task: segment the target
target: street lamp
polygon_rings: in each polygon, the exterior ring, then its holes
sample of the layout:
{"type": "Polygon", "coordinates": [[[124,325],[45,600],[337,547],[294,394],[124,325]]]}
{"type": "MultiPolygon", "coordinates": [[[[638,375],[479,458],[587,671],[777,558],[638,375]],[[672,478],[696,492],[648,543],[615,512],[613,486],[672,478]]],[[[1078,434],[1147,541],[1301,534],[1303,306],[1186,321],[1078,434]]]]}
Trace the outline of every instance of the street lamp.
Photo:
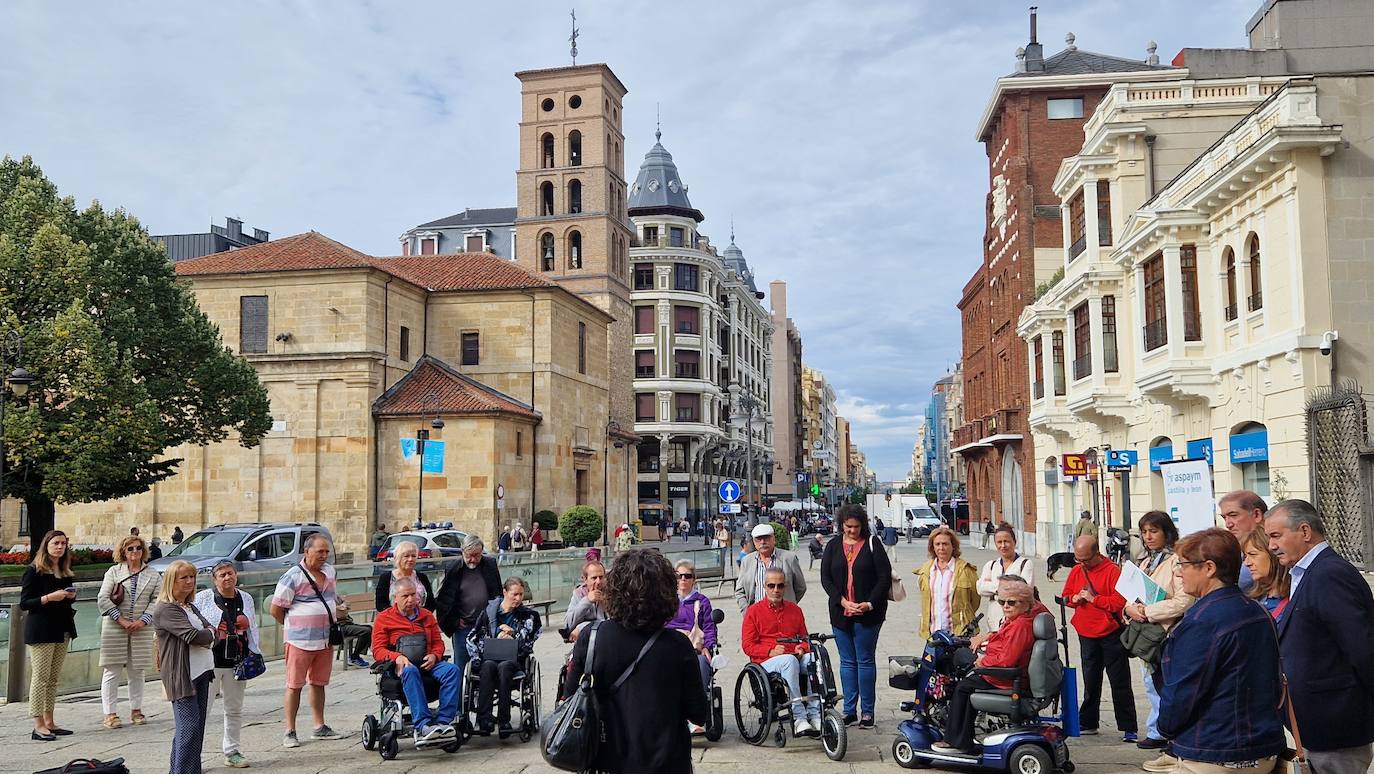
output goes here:
{"type": "MultiPolygon", "coordinates": [[[[603,545],[609,547],[609,504],[609,457],[610,439],[620,432],[620,425],[612,418],[607,422],[603,444],[603,545]]],[[[614,444],[616,448],[623,448],[624,443],[618,441],[614,444]]]]}
{"type": "MultiPolygon", "coordinates": [[[[6,381],[16,397],[23,397],[27,394],[29,387],[35,380],[31,374],[19,364],[23,358],[22,338],[17,330],[7,328],[0,336],[0,372],[9,371],[6,381]],[[10,371],[11,364],[16,366],[10,371]]],[[[0,389],[0,505],[4,500],[4,481],[6,457],[4,443],[4,414],[6,402],[4,392],[0,389]]]]}
{"type": "Polygon", "coordinates": [[[752,507],[754,502],[754,483],[752,441],[752,424],[755,416],[762,420],[761,402],[749,392],[741,390],[737,401],[740,411],[737,416],[743,415],[746,425],[746,440],[747,444],[746,459],[746,503],[752,507]]]}
{"type": "MultiPolygon", "coordinates": [[[[423,529],[423,486],[425,467],[424,455],[426,442],[429,440],[430,430],[422,426],[416,431],[417,455],[419,459],[419,487],[417,505],[417,516],[414,529],[423,529]]],[[[438,417],[438,397],[436,392],[429,392],[423,402],[424,410],[421,415],[422,425],[424,417],[434,413],[435,417],[429,425],[435,430],[442,430],[445,426],[444,421],[438,417]]]]}

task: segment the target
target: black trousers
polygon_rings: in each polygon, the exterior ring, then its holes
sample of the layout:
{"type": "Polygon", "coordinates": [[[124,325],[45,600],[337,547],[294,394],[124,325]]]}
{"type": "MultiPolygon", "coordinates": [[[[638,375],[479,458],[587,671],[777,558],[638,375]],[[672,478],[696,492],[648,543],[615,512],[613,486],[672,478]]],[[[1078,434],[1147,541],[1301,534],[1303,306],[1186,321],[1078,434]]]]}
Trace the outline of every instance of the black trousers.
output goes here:
{"type": "Polygon", "coordinates": [[[514,676],[518,670],[519,664],[515,661],[503,661],[485,660],[479,666],[478,719],[490,719],[492,715],[493,701],[499,688],[499,700],[496,711],[496,721],[501,724],[510,720],[510,695],[514,676]]]}
{"type": "Polygon", "coordinates": [[[359,658],[370,649],[371,643],[372,626],[347,622],[340,624],[342,633],[347,640],[351,640],[349,654],[350,658],[359,658]]]}
{"type": "Polygon", "coordinates": [[[1122,732],[1136,732],[1138,727],[1136,710],[1131,682],[1129,659],[1117,632],[1097,638],[1079,636],[1084,690],[1080,713],[1080,726],[1085,729],[1099,728],[1103,677],[1104,670],[1110,682],[1113,706],[1117,728],[1122,732]]]}
{"type": "Polygon", "coordinates": [[[963,678],[956,686],[950,700],[944,738],[945,743],[962,750],[973,750],[974,725],[977,713],[971,706],[971,696],[975,691],[998,688],[979,675],[970,675],[963,678]]]}

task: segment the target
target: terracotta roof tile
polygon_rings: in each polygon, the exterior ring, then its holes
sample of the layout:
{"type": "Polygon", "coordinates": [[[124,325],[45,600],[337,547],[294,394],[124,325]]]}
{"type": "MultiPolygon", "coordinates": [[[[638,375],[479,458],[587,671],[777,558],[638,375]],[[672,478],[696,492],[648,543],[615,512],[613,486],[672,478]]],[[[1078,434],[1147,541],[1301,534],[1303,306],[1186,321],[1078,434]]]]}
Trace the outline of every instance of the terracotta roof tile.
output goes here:
{"type": "Polygon", "coordinates": [[[281,238],[257,245],[178,262],[175,266],[176,274],[183,275],[225,274],[361,267],[369,266],[376,259],[313,231],[281,238]]]}
{"type": "Polygon", "coordinates": [[[425,354],[409,373],[379,397],[373,404],[374,416],[386,417],[440,415],[444,416],[467,415],[504,415],[541,421],[542,415],[528,405],[502,393],[458,372],[439,359],[425,354]]]}
{"type": "Polygon", "coordinates": [[[404,256],[373,259],[373,265],[394,276],[433,291],[485,290],[556,287],[556,283],[534,274],[503,258],[487,253],[464,253],[421,256],[404,256]]]}

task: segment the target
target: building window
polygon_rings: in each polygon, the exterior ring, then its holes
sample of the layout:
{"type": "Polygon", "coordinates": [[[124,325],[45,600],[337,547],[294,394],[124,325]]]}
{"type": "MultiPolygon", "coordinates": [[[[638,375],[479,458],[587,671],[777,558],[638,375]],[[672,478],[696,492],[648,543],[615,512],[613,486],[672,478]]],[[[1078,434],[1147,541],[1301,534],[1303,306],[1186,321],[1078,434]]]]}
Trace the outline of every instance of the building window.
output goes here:
{"type": "Polygon", "coordinates": [[[651,350],[635,350],[635,377],[643,379],[655,377],[655,353],[651,350]]]}
{"type": "Polygon", "coordinates": [[[420,239],[420,255],[435,255],[437,252],[437,237],[425,237],[420,239]]]}
{"type": "Polygon", "coordinates": [[[635,309],[635,334],[650,334],[654,333],[654,317],[655,309],[651,306],[637,306],[635,309]]]}
{"type": "Polygon", "coordinates": [[[240,354],[267,352],[268,328],[268,296],[242,296],[240,300],[241,306],[240,337],[240,354]]]}
{"type": "Polygon", "coordinates": [[[568,140],[569,144],[569,166],[581,166],[582,160],[582,137],[580,131],[576,130],[572,130],[569,134],[568,140]]]}
{"type": "MultiPolygon", "coordinates": [[[[655,409],[655,397],[653,393],[637,393],[635,397],[636,407],[636,422],[652,422],[656,420],[655,409]]],[[[657,462],[657,453],[650,457],[657,462]]],[[[656,463],[653,471],[640,471],[643,472],[656,472],[657,468],[656,463]]],[[[647,458],[641,455],[641,463],[647,458]]]]}
{"type": "Polygon", "coordinates": [[[546,181],[540,185],[540,215],[545,216],[551,216],[555,214],[554,205],[554,187],[552,182],[546,181]]]}
{"type": "Polygon", "coordinates": [[[682,228],[674,227],[669,227],[669,246],[674,247],[682,247],[685,245],[684,236],[684,231],[682,228]]]}
{"type": "Polygon", "coordinates": [[[402,239],[401,245],[402,249],[401,254],[403,256],[411,256],[411,247],[410,238],[402,239]]]}
{"type": "Polygon", "coordinates": [[[581,374],[587,374],[587,355],[586,351],[587,337],[587,330],[585,322],[578,322],[578,372],[581,374]]]}
{"type": "Polygon", "coordinates": [[[1033,369],[1034,373],[1033,392],[1033,398],[1037,400],[1044,397],[1043,341],[1043,336],[1037,336],[1033,341],[1033,369]]]}
{"type": "Polygon", "coordinates": [[[678,334],[698,335],[700,328],[700,309],[692,306],[674,306],[674,329],[678,334]]]}
{"type": "Polygon", "coordinates": [[[1052,335],[1052,351],[1054,391],[1055,396],[1062,396],[1066,393],[1064,340],[1062,331],[1054,331],[1052,335]]]}
{"type": "Polygon", "coordinates": [[[406,326],[400,326],[399,339],[399,345],[400,359],[403,361],[410,361],[410,329],[406,326]]]}
{"type": "Polygon", "coordinates": [[[21,501],[19,505],[18,527],[17,536],[30,536],[30,522],[28,510],[26,502],[21,501]]]}
{"type": "Polygon", "coordinates": [[[1075,357],[1073,364],[1074,379],[1080,379],[1090,375],[1092,371],[1091,360],[1091,351],[1092,343],[1090,329],[1090,312],[1088,302],[1083,302],[1072,311],[1074,331],[1075,357]]]}
{"type": "Polygon", "coordinates": [[[582,238],[579,231],[572,231],[569,235],[569,266],[573,269],[582,269],[582,238]]]}
{"type": "Polygon", "coordinates": [[[517,430],[515,434],[515,457],[518,459],[523,457],[523,431],[519,431],[517,430]]]}
{"type": "Polygon", "coordinates": [[[643,229],[643,238],[645,246],[657,246],[658,240],[658,226],[645,226],[643,229]]]}
{"type": "Polygon", "coordinates": [[[654,286],[654,280],[655,272],[653,264],[636,264],[634,270],[634,290],[652,290],[654,286]]]}
{"type": "Polygon", "coordinates": [[[1047,100],[1047,118],[1052,119],[1063,119],[1082,118],[1084,114],[1084,101],[1082,97],[1075,97],[1071,98],[1060,98],[1047,100]]]}
{"type": "Polygon", "coordinates": [[[1099,246],[1108,246],[1112,244],[1111,218],[1110,183],[1106,180],[1100,180],[1096,182],[1097,192],[1097,218],[1099,234],[1099,246]]]}
{"type": "Polygon", "coordinates": [[[568,210],[570,214],[578,214],[582,212],[582,186],[579,180],[574,179],[569,182],[568,187],[568,193],[569,201],[568,210]]]}
{"type": "Polygon", "coordinates": [[[1184,341],[1201,341],[1200,306],[1198,288],[1196,246],[1190,244],[1180,247],[1180,265],[1182,277],[1182,300],[1184,316],[1184,341]]]}
{"type": "Polygon", "coordinates": [[[1118,373],[1117,325],[1114,296],[1109,295],[1102,298],[1102,324],[1104,367],[1106,373],[1118,373]]]}
{"type": "Polygon", "coordinates": [[[1248,310],[1253,311],[1261,309],[1263,305],[1262,286],[1261,257],[1258,235],[1251,234],[1248,247],[1249,265],[1250,295],[1248,299],[1248,310]]]}
{"type": "Polygon", "coordinates": [[[698,292],[699,288],[699,282],[698,267],[688,264],[674,264],[674,290],[698,292]]]}
{"type": "Polygon", "coordinates": [[[541,267],[542,271],[553,271],[555,267],[555,240],[553,234],[546,232],[540,236],[541,267]]]}
{"type": "Polygon", "coordinates": [[[675,397],[676,413],[676,422],[695,422],[699,420],[701,403],[701,395],[694,393],[676,393],[675,397]]]}
{"type": "Polygon", "coordinates": [[[1144,292],[1145,321],[1144,332],[1144,349],[1148,352],[1167,344],[1167,327],[1163,256],[1158,253],[1144,263],[1143,272],[1145,285],[1144,292]]]}
{"type": "Polygon", "coordinates": [[[676,378],[686,378],[695,379],[700,377],[700,352],[693,350],[675,350],[674,355],[674,374],[676,378]]]}
{"type": "Polygon", "coordinates": [[[545,133],[541,139],[541,168],[549,169],[555,167],[554,148],[554,139],[552,133],[545,133]]]}
{"type": "Polygon", "coordinates": [[[1069,256],[1070,260],[1074,259],[1086,249],[1086,230],[1084,194],[1081,189],[1071,198],[1069,205],[1070,231],[1071,244],[1069,250],[1069,256]]]}
{"type": "Polygon", "coordinates": [[[476,332],[463,332],[461,335],[461,365],[468,366],[474,366],[479,364],[480,357],[479,334],[476,332]]]}
{"type": "Polygon", "coordinates": [[[465,252],[475,253],[484,251],[485,236],[479,233],[477,234],[467,234],[465,237],[465,252]]]}
{"type": "Polygon", "coordinates": [[[1225,252],[1224,264],[1225,268],[1226,297],[1225,320],[1229,322],[1238,318],[1237,280],[1237,269],[1234,251],[1228,247],[1225,252]]]}

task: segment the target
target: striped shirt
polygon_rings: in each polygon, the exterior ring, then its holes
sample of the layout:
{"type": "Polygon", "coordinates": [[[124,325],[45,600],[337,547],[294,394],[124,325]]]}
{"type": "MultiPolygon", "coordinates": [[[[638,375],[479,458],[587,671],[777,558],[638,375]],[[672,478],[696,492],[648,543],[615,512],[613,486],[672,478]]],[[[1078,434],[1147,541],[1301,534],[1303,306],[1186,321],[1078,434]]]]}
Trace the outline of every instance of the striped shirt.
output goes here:
{"type": "Polygon", "coordinates": [[[330,613],[337,610],[336,579],[334,568],[326,563],[318,573],[324,576],[323,582],[316,578],[323,600],[315,592],[301,565],[294,566],[282,576],[275,588],[271,604],[286,609],[283,641],[300,649],[312,651],[324,650],[329,647],[330,613]]]}

